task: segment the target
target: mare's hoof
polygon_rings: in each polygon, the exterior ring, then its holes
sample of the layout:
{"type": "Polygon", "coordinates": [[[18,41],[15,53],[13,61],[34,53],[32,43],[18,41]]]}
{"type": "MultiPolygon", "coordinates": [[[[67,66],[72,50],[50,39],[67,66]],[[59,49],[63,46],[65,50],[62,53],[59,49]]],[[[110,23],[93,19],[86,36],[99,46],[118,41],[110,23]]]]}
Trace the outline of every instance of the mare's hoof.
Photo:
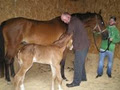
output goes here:
{"type": "Polygon", "coordinates": [[[10,78],[6,78],[7,83],[8,82],[11,82],[10,78]]]}
{"type": "Polygon", "coordinates": [[[9,81],[7,81],[7,85],[11,85],[11,82],[9,81]]]}

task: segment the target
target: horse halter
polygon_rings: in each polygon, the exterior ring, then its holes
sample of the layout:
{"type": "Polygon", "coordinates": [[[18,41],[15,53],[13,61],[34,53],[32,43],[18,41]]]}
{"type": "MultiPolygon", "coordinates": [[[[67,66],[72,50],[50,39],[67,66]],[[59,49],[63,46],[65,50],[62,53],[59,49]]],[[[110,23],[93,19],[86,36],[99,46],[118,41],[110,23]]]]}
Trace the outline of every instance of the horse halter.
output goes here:
{"type": "MultiPolygon", "coordinates": [[[[109,47],[111,43],[111,42],[108,37],[107,41],[108,39],[108,45],[106,49],[107,50],[101,51],[100,51],[97,45],[94,33],[93,31],[93,37],[96,48],[98,52],[103,53],[107,51],[108,49],[109,51],[109,47]]],[[[94,32],[97,27],[99,29],[99,33],[97,34],[101,34],[106,31],[106,29],[102,30],[101,29],[97,21],[97,15],[96,18],[96,22],[97,22],[94,28],[93,29],[94,32]]]]}
{"type": "Polygon", "coordinates": [[[98,18],[96,14],[96,22],[97,22],[94,28],[93,27],[93,32],[97,27],[99,31],[101,33],[105,31],[107,29],[101,30],[101,29],[98,23],[98,18]]]}
{"type": "Polygon", "coordinates": [[[106,29],[102,30],[101,29],[98,23],[96,23],[95,27],[93,29],[94,32],[97,27],[99,31],[99,34],[104,32],[105,30],[106,32],[106,29]]]}

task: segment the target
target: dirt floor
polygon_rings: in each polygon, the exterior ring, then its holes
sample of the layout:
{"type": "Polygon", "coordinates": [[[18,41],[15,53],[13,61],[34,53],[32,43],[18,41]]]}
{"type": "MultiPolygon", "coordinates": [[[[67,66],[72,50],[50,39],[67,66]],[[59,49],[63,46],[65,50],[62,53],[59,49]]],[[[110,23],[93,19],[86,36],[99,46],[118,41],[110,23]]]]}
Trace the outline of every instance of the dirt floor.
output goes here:
{"type": "MultiPolygon", "coordinates": [[[[73,74],[73,62],[74,54],[71,52],[69,52],[67,56],[66,66],[65,68],[65,72],[66,76],[69,81],[63,81],[62,86],[64,90],[120,90],[120,59],[114,58],[114,61],[112,74],[112,78],[108,78],[107,74],[106,76],[107,59],[105,59],[104,72],[103,76],[99,78],[96,79],[96,74],[98,62],[98,54],[93,54],[89,53],[86,60],[86,68],[87,76],[87,80],[86,82],[82,82],[79,87],[68,88],[66,87],[66,83],[70,83],[72,82],[73,74]]],[[[48,65],[38,64],[34,64],[32,68],[27,72],[24,83],[25,87],[25,90],[50,90],[51,86],[51,73],[50,66],[48,65]]],[[[5,78],[0,78],[0,90],[14,90],[13,87],[12,83],[9,83],[9,84],[3,79],[5,78]]],[[[16,73],[18,69],[18,65],[16,61],[15,63],[16,69],[16,73]]],[[[56,90],[58,90],[57,84],[56,86],[56,90]]]]}

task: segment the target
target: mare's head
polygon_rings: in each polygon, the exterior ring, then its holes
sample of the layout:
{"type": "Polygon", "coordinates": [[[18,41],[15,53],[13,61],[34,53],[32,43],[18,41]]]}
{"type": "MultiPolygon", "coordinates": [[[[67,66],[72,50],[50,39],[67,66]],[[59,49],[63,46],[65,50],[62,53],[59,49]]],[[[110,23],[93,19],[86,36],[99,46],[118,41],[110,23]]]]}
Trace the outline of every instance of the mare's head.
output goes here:
{"type": "Polygon", "coordinates": [[[92,28],[93,31],[93,29],[98,31],[103,30],[105,29],[105,25],[102,17],[100,13],[92,13],[88,12],[86,13],[75,13],[71,15],[74,16],[75,16],[79,18],[83,23],[85,27],[89,27],[92,28]],[[97,27],[98,27],[98,28],[97,29],[97,27]]]}

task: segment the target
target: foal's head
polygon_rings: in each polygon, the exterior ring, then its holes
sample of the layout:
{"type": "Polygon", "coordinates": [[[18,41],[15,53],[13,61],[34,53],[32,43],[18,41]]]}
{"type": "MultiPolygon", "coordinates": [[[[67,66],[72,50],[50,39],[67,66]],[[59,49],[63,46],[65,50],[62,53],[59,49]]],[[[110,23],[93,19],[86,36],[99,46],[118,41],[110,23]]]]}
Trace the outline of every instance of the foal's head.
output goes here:
{"type": "Polygon", "coordinates": [[[59,39],[60,40],[55,41],[53,44],[61,48],[64,47],[71,47],[72,45],[72,34],[71,34],[66,33],[62,35],[59,39]]]}

